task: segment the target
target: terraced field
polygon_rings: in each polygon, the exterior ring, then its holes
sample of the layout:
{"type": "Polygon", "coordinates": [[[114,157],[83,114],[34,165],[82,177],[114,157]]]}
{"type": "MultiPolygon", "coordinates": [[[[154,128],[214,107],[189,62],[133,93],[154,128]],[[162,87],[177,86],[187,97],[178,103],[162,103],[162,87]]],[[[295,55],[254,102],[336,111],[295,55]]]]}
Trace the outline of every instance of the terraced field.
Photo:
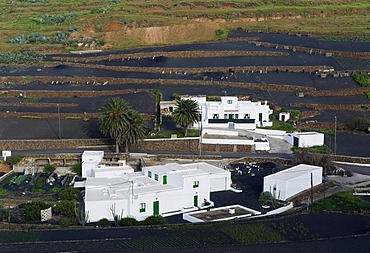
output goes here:
{"type": "Polygon", "coordinates": [[[155,101],[152,90],[160,90],[163,100],[171,100],[174,93],[196,95],[202,94],[211,96],[230,95],[248,95],[257,100],[266,100],[277,109],[282,108],[302,111],[298,126],[305,129],[324,129],[329,130],[334,128],[334,117],[337,116],[339,128],[344,129],[347,121],[354,117],[370,117],[370,103],[364,92],[370,91],[370,87],[361,87],[352,79],[351,74],[368,72],[366,63],[370,63],[370,42],[364,42],[334,42],[308,36],[267,33],[252,33],[239,31],[230,32],[230,40],[219,42],[188,44],[87,54],[57,54],[47,55],[44,61],[31,65],[5,65],[0,68],[0,115],[5,121],[0,127],[0,138],[5,139],[29,139],[58,138],[58,119],[60,118],[63,131],[63,138],[69,139],[80,138],[98,138],[103,137],[99,132],[96,119],[103,104],[109,97],[119,96],[127,100],[133,108],[143,113],[152,125],[155,113],[155,101]],[[333,53],[328,55],[331,47],[333,53]]]}

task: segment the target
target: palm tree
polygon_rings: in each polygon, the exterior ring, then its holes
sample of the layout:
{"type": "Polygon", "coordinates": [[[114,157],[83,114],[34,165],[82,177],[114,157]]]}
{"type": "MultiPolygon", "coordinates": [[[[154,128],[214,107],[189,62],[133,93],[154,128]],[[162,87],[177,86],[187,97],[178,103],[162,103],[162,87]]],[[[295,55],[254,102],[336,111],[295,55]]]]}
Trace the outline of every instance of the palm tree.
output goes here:
{"type": "Polygon", "coordinates": [[[102,112],[99,116],[100,130],[104,135],[108,135],[115,140],[116,153],[119,153],[119,145],[122,139],[122,134],[124,130],[129,123],[129,112],[131,109],[126,101],[118,97],[109,99],[101,108],[102,112]]]}
{"type": "Polygon", "coordinates": [[[128,152],[129,144],[134,144],[145,137],[148,131],[148,129],[145,123],[145,122],[139,112],[136,111],[131,109],[128,113],[129,120],[120,137],[122,138],[122,142],[125,142],[126,155],[128,152]]]}
{"type": "Polygon", "coordinates": [[[173,119],[175,123],[176,124],[182,126],[184,129],[184,133],[186,138],[188,135],[188,128],[194,123],[198,122],[200,112],[198,103],[196,101],[189,99],[179,99],[181,100],[177,100],[176,107],[173,113],[173,119]]]}

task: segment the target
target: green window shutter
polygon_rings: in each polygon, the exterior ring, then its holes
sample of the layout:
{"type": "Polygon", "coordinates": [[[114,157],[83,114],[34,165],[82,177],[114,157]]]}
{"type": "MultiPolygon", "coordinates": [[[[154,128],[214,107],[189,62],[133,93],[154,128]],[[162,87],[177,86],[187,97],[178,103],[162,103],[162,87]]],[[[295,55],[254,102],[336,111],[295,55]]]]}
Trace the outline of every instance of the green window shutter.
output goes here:
{"type": "Polygon", "coordinates": [[[194,181],[193,184],[193,188],[198,188],[199,186],[199,181],[194,181]]]}
{"type": "Polygon", "coordinates": [[[155,180],[158,181],[158,176],[159,175],[155,174],[155,180]]]}
{"type": "Polygon", "coordinates": [[[167,183],[167,175],[163,175],[163,185],[166,185],[167,183]]]}
{"type": "Polygon", "coordinates": [[[148,171],[148,177],[151,178],[152,176],[152,172],[150,171],[148,171]]]}

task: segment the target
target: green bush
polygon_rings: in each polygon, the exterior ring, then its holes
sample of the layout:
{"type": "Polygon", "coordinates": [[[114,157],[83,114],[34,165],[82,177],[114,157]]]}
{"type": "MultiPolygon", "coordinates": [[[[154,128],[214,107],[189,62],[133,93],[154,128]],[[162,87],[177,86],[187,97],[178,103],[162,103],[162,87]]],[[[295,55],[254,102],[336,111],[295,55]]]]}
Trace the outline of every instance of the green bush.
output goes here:
{"type": "Polygon", "coordinates": [[[49,165],[45,165],[43,168],[43,170],[45,173],[49,173],[50,174],[54,172],[56,168],[55,166],[48,164],[49,165]]]}
{"type": "Polygon", "coordinates": [[[352,130],[365,131],[370,127],[370,120],[368,118],[360,117],[358,118],[354,118],[348,121],[347,124],[348,128],[352,130]]]}
{"type": "Polygon", "coordinates": [[[11,155],[13,156],[7,157],[7,162],[11,165],[15,165],[19,162],[25,157],[21,155],[11,155]]]}
{"type": "Polygon", "coordinates": [[[68,188],[61,190],[58,195],[59,198],[64,201],[71,200],[78,201],[80,198],[81,193],[80,190],[77,189],[72,187],[68,187],[68,188]]]}
{"type": "Polygon", "coordinates": [[[356,73],[358,74],[353,74],[352,76],[355,81],[362,87],[370,87],[370,75],[368,74],[362,74],[356,73]]]}
{"type": "Polygon", "coordinates": [[[109,227],[110,225],[110,221],[108,219],[104,218],[100,220],[99,220],[97,224],[99,227],[109,227]]]}
{"type": "Polygon", "coordinates": [[[55,211],[62,215],[63,215],[69,218],[75,217],[75,211],[77,203],[77,202],[73,200],[70,200],[66,201],[61,201],[56,204],[55,211]]]}
{"type": "Polygon", "coordinates": [[[153,215],[148,217],[143,221],[144,225],[157,225],[166,224],[168,223],[166,219],[163,217],[159,215],[153,215]]]}
{"type": "Polygon", "coordinates": [[[73,172],[79,175],[80,176],[82,176],[82,163],[78,163],[72,167],[71,170],[73,172]]]}
{"type": "Polygon", "coordinates": [[[272,202],[273,200],[274,202],[274,198],[271,193],[272,192],[266,191],[264,192],[262,192],[259,197],[258,201],[263,204],[266,205],[272,202]]]}
{"type": "Polygon", "coordinates": [[[119,220],[119,226],[135,226],[139,225],[138,219],[137,221],[135,218],[131,217],[124,217],[126,218],[121,218],[123,219],[119,220]]]}
{"type": "Polygon", "coordinates": [[[67,227],[72,225],[72,223],[71,219],[67,218],[63,218],[62,220],[61,218],[60,225],[62,227],[67,227]]]}
{"type": "Polygon", "coordinates": [[[51,206],[46,203],[42,201],[35,201],[28,203],[21,207],[21,209],[25,216],[27,220],[34,221],[40,221],[41,219],[41,210],[49,208],[51,206]]]}

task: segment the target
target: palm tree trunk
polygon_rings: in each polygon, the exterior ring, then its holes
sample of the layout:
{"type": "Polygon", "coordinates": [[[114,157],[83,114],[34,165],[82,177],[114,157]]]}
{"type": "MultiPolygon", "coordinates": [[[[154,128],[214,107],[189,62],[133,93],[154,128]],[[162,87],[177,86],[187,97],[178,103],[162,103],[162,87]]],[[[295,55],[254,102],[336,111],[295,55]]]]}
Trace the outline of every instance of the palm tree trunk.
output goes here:
{"type": "Polygon", "coordinates": [[[117,138],[116,141],[115,145],[116,151],[116,153],[119,153],[119,142],[117,138]]]}
{"type": "Polygon", "coordinates": [[[126,155],[128,155],[129,154],[128,141],[127,139],[125,143],[125,147],[126,155]]]}
{"type": "Polygon", "coordinates": [[[184,127],[185,137],[189,136],[188,135],[188,127],[184,127]]]}

